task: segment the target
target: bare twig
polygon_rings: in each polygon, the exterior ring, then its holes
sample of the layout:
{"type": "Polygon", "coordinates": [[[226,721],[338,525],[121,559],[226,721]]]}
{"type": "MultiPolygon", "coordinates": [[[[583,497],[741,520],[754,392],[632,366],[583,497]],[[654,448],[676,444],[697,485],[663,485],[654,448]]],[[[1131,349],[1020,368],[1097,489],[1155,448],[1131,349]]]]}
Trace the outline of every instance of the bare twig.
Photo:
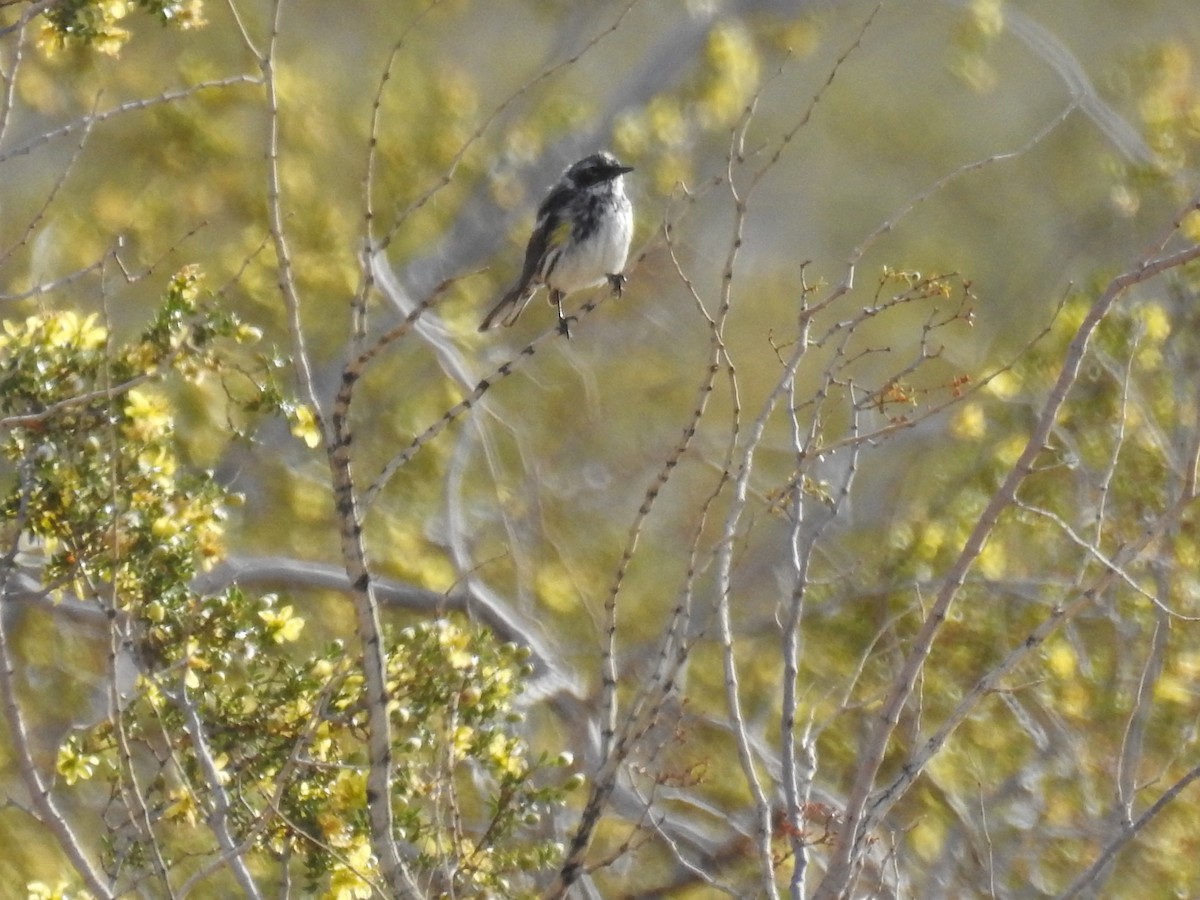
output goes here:
{"type": "Polygon", "coordinates": [[[1200,764],[1188,771],[1171,785],[1139,818],[1122,829],[1121,833],[1107,844],[1101,851],[1091,866],[1084,872],[1059,896],[1059,900],[1068,900],[1081,894],[1090,884],[1096,880],[1113,861],[1120,850],[1143,830],[1157,815],[1177,798],[1183,791],[1200,777],[1200,764]]]}

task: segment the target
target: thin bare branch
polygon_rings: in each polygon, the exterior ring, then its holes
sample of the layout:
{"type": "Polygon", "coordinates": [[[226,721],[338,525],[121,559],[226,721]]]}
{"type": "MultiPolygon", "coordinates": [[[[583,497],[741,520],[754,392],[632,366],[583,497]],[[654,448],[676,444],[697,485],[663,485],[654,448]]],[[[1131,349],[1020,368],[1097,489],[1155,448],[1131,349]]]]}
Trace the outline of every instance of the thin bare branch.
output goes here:
{"type": "Polygon", "coordinates": [[[163,105],[172,104],[203,92],[241,85],[255,85],[263,83],[261,78],[248,75],[236,75],[207,81],[184,88],[166,91],[155,97],[128,101],[106,110],[88,115],[42,133],[23,144],[0,153],[0,163],[30,153],[46,144],[84,129],[88,129],[115,117],[163,105]]]}

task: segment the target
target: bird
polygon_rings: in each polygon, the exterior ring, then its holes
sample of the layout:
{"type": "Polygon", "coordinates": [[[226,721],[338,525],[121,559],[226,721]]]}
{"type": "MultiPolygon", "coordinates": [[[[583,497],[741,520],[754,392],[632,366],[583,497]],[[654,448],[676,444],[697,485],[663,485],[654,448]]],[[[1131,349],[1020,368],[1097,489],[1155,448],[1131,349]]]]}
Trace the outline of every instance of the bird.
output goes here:
{"type": "Polygon", "coordinates": [[[590,154],[569,166],[538,207],[536,223],[527,245],[522,273],[514,285],[485,316],[478,330],[485,331],[499,324],[512,326],[540,286],[549,288],[549,302],[557,307],[559,333],[570,339],[569,318],[564,315],[562,303],[567,294],[608,281],[613,293],[620,297],[625,283],[624,268],[633,232],[633,209],[625,192],[623,176],[634,169],[621,163],[610,153],[603,151],[590,154]]]}

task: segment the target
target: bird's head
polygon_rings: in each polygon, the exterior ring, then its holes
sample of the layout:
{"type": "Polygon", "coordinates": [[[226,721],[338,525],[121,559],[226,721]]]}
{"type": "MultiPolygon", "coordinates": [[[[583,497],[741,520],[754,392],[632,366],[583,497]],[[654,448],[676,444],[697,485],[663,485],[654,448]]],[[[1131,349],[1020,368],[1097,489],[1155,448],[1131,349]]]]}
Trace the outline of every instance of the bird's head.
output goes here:
{"type": "Polygon", "coordinates": [[[573,164],[566,170],[565,178],[578,188],[584,188],[608,180],[616,178],[633,170],[632,167],[622,165],[613,155],[605,151],[601,151],[590,155],[573,164]]]}

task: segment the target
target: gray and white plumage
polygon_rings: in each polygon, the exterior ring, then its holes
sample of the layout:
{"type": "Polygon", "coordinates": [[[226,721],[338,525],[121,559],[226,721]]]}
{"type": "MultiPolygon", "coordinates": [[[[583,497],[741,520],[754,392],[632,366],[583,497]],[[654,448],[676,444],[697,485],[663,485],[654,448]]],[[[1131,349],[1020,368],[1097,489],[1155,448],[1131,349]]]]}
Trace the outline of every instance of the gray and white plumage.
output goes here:
{"type": "Polygon", "coordinates": [[[567,320],[562,311],[562,300],[569,293],[608,281],[616,293],[620,293],[624,280],[622,273],[627,257],[633,229],[632,207],[624,189],[623,176],[633,168],[621,164],[608,152],[598,152],[585,157],[569,167],[539,206],[536,224],[527,246],[523,270],[516,283],[484,318],[479,330],[484,331],[497,324],[512,325],[539,287],[545,285],[549,290],[549,301],[557,307],[561,332],[569,337],[567,320]]]}

